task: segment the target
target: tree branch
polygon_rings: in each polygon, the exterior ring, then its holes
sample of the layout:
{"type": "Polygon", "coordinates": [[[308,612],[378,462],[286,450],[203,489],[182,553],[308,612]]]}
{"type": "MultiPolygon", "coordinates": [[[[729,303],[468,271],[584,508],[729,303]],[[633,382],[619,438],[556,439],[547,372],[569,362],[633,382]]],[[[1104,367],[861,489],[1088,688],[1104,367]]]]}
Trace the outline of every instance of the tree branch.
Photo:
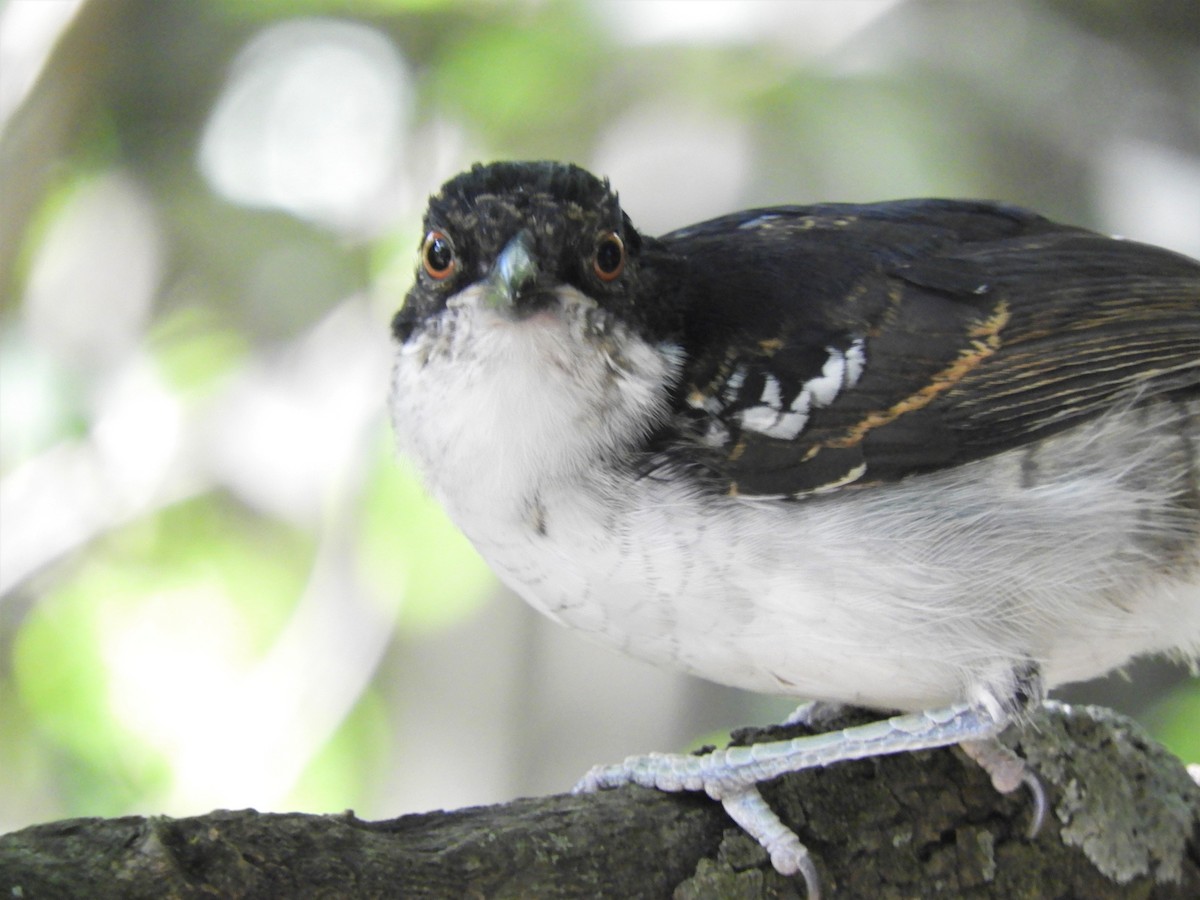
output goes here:
{"type": "MultiPolygon", "coordinates": [[[[0,895],[26,898],[373,897],[745,897],[803,897],[804,884],[775,874],[761,849],[732,825],[715,802],[694,794],[672,795],[631,787],[589,796],[562,795],[370,823],[348,814],[333,816],[220,811],[191,818],[76,819],[35,826],[0,838],[0,895]]],[[[1200,896],[1200,789],[1181,764],[1124,718],[1100,709],[1049,708],[1008,739],[1043,779],[1050,801],[1048,820],[1035,840],[1025,837],[1032,809],[1027,793],[999,797],[984,774],[958,751],[940,750],[848,763],[780,778],[763,792],[811,848],[828,897],[1134,897],[1179,898],[1200,896]]],[[[778,728],[738,735],[739,740],[779,738],[778,728]]]]}

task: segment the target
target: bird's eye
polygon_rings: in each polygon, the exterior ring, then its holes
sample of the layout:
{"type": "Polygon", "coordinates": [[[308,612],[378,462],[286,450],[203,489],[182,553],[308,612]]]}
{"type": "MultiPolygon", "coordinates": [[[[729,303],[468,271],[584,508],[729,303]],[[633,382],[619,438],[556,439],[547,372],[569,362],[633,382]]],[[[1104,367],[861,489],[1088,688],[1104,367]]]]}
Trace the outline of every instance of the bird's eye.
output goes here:
{"type": "Polygon", "coordinates": [[[616,279],[623,271],[626,259],[625,248],[621,239],[615,231],[609,231],[600,236],[597,242],[593,262],[593,270],[597,277],[606,282],[610,282],[616,279]]]}
{"type": "Polygon", "coordinates": [[[429,232],[424,240],[421,252],[421,259],[424,270],[428,276],[436,280],[443,280],[449,277],[456,269],[456,259],[453,247],[449,239],[444,233],[435,230],[429,232]]]}

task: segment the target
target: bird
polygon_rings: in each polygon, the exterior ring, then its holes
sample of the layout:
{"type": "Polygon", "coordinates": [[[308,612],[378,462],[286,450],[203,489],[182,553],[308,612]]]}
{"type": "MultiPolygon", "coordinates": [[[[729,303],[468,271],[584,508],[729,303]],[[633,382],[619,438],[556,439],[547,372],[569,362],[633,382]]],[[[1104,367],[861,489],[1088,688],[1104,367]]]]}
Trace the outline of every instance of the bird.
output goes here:
{"type": "Polygon", "coordinates": [[[500,579],[538,611],[596,641],[641,659],[747,690],[880,711],[880,721],[838,732],[691,755],[651,754],[592,769],[576,788],[587,792],[633,782],[670,791],[705,791],[764,847],[777,871],[803,877],[813,898],[820,886],[808,849],[764,802],[757,785],[782,773],[872,755],[959,744],[984,767],[1002,792],[1029,784],[1041,813],[1045,802],[1035,775],[995,737],[1039,707],[1051,688],[1100,676],[1144,654],[1163,654],[1194,663],[1200,652],[1200,263],[1176,252],[1055,222],[1022,207],[988,201],[928,199],[776,206],[738,211],[655,237],[638,232],[609,182],[572,163],[501,160],[475,166],[449,180],[428,202],[413,286],[391,322],[395,348],[389,404],[398,450],[500,579]]]}

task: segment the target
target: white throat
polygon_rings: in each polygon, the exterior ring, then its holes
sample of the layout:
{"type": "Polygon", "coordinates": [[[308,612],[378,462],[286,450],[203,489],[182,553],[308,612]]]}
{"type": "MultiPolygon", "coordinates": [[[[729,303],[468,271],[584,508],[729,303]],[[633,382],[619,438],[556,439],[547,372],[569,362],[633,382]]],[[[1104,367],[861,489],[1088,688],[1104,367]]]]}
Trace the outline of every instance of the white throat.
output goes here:
{"type": "Polygon", "coordinates": [[[426,328],[401,347],[393,373],[391,408],[401,451],[416,461],[430,489],[462,527],[475,517],[520,514],[543,490],[577,478],[638,442],[666,416],[668,386],[674,382],[680,354],[673,345],[656,346],[617,331],[626,327],[606,318],[593,301],[571,287],[560,288],[558,306],[520,320],[486,306],[480,286],[472,286],[455,297],[434,327],[426,328]]]}

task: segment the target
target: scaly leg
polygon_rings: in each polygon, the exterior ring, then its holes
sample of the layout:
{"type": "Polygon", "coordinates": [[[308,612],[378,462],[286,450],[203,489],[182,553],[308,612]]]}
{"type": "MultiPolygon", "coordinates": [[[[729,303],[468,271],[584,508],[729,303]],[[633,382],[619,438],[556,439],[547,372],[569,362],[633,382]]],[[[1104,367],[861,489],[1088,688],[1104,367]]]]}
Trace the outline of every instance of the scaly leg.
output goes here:
{"type": "MultiPolygon", "coordinates": [[[[700,756],[658,753],[630,757],[620,764],[595,766],[575,787],[576,794],[633,783],[666,791],[702,791],[721,802],[732,819],[766,848],[776,869],[786,875],[802,874],[807,884],[810,900],[820,897],[816,872],[805,846],[768,806],[757,789],[759,783],[787,773],[880,755],[935,748],[958,743],[990,773],[997,788],[1005,793],[1024,783],[1031,784],[1041,811],[1046,803],[1039,783],[1026,773],[1020,759],[993,740],[1009,723],[1011,716],[999,702],[959,703],[939,710],[903,715],[841,730],[787,740],[724,748],[700,756]]],[[[812,715],[811,708],[800,716],[812,715]]]]}

